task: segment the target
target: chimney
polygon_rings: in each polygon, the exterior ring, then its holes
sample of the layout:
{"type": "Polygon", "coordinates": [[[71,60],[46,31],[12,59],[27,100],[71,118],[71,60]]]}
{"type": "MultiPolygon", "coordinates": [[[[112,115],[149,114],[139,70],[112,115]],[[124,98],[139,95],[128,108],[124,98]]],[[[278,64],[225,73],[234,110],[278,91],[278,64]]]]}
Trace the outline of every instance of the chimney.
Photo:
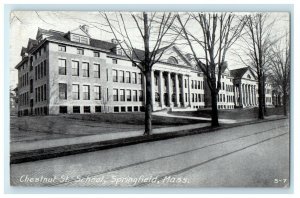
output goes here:
{"type": "Polygon", "coordinates": [[[81,28],[81,29],[87,33],[89,32],[89,26],[87,25],[83,25],[79,27],[81,28]]]}

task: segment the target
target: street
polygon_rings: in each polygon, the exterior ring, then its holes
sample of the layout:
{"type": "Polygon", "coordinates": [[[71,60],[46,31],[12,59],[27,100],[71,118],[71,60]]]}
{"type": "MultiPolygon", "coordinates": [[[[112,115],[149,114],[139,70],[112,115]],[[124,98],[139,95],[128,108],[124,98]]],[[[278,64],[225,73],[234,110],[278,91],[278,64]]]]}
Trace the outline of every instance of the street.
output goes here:
{"type": "Polygon", "coordinates": [[[133,145],[105,150],[25,163],[11,165],[11,184],[19,186],[102,186],[109,187],[118,186],[155,187],[268,187],[289,187],[289,123],[288,119],[278,120],[219,130],[214,132],[133,145]]]}

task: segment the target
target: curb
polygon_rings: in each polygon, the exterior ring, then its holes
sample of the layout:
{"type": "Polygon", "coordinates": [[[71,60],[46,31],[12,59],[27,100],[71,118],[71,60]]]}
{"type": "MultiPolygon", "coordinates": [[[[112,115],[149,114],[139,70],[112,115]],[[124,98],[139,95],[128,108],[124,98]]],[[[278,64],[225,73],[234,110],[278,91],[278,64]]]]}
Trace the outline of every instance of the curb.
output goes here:
{"type": "Polygon", "coordinates": [[[258,120],[250,121],[239,123],[225,125],[214,128],[208,127],[194,129],[190,129],[173,132],[170,132],[158,134],[153,134],[149,136],[140,136],[103,141],[99,142],[89,143],[76,144],[56,147],[49,148],[39,149],[28,151],[15,152],[10,154],[10,164],[15,164],[53,158],[82,153],[95,151],[136,144],[168,139],[204,133],[217,131],[223,129],[227,129],[246,125],[250,125],[260,123],[281,120],[289,117],[282,117],[278,118],[266,120],[258,120]]]}

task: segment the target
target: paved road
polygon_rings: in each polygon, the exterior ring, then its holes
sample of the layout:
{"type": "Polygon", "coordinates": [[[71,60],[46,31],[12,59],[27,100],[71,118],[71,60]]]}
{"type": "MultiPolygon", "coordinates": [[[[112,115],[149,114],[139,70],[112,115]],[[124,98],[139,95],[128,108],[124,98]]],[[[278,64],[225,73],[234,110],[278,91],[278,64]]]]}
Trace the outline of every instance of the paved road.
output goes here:
{"type": "Polygon", "coordinates": [[[161,141],[140,144],[106,150],[75,155],[27,163],[11,165],[11,185],[39,186],[144,186],[156,187],[160,186],[201,187],[270,187],[287,187],[289,183],[289,134],[288,119],[268,122],[222,130],[215,132],[177,138],[161,141]]]}

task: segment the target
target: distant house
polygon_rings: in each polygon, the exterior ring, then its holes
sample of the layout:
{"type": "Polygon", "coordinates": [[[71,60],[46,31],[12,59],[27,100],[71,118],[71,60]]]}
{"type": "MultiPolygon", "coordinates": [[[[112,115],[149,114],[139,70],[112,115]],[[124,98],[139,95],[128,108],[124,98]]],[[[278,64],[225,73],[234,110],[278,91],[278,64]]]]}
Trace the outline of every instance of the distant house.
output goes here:
{"type": "MultiPolygon", "coordinates": [[[[87,26],[83,25],[68,32],[62,32],[54,30],[46,30],[39,28],[35,39],[29,39],[27,46],[22,48],[21,53],[22,59],[15,67],[18,71],[18,115],[42,115],[66,113],[90,113],[113,112],[135,112],[144,110],[145,88],[145,80],[141,71],[127,59],[122,50],[113,39],[109,42],[95,39],[89,35],[87,26]]],[[[196,68],[189,54],[183,54],[176,45],[167,47],[159,62],[153,66],[152,90],[153,98],[152,102],[154,111],[169,108],[188,109],[195,110],[209,106],[209,92],[206,87],[204,74],[196,68]]],[[[239,107],[257,106],[257,84],[255,76],[247,67],[237,70],[230,70],[226,67],[222,73],[222,88],[219,95],[218,104],[219,109],[231,109],[239,107]]],[[[142,56],[144,51],[135,49],[135,55],[142,56]]]]}

